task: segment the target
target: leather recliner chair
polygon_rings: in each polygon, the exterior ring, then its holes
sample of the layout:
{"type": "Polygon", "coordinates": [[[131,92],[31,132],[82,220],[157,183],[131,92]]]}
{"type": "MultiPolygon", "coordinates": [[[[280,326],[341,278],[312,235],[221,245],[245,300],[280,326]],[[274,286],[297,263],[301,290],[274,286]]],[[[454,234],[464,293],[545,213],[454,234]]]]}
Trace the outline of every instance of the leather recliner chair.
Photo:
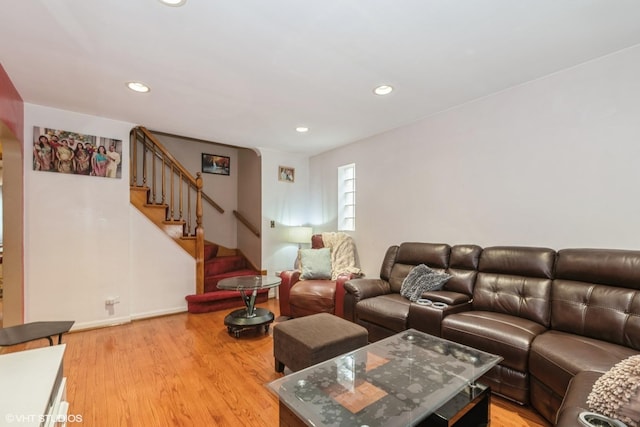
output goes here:
{"type": "MultiPolygon", "coordinates": [[[[300,270],[289,270],[281,272],[280,276],[282,281],[279,287],[279,295],[280,315],[290,317],[301,317],[322,312],[333,314],[344,318],[344,283],[357,276],[350,274],[341,274],[334,280],[323,279],[319,280],[300,280],[300,270]]],[[[311,249],[319,249],[325,247],[322,238],[322,234],[316,234],[312,236],[311,249]]]]}

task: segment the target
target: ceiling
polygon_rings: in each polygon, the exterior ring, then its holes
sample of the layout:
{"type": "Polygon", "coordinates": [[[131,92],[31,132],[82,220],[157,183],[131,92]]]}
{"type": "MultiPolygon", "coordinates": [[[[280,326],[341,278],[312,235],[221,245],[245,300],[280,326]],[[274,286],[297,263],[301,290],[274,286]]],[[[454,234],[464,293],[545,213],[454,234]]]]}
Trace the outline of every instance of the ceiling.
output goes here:
{"type": "Polygon", "coordinates": [[[640,43],[640,0],[188,0],[183,7],[168,7],[155,0],[2,0],[0,7],[0,61],[25,102],[135,123],[156,131],[244,147],[257,147],[312,155],[407,124],[452,107],[640,43]],[[136,94],[125,87],[127,81],[142,81],[152,88],[148,94],[136,94]],[[373,94],[374,86],[389,84],[396,89],[384,98],[373,94]],[[296,133],[296,126],[310,127],[306,134],[296,133]]]}

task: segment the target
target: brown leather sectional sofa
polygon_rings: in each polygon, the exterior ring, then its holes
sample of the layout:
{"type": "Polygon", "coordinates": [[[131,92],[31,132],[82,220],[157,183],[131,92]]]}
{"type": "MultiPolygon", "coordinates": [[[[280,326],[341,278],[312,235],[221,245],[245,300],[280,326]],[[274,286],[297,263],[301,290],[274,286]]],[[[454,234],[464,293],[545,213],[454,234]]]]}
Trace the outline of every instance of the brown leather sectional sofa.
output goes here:
{"type": "Polygon", "coordinates": [[[482,378],[494,392],[525,405],[530,405],[549,421],[559,426],[576,426],[578,414],[587,409],[586,398],[597,378],[621,360],[640,352],[640,251],[599,249],[565,249],[557,251],[546,248],[504,246],[484,248],[474,245],[455,245],[424,243],[404,243],[387,249],[378,279],[353,279],[345,283],[344,313],[346,318],[366,327],[372,342],[409,328],[413,328],[502,356],[504,360],[482,378]],[[453,276],[440,291],[424,293],[423,298],[448,304],[444,309],[416,304],[399,295],[402,281],[413,267],[422,263],[453,276]]]}

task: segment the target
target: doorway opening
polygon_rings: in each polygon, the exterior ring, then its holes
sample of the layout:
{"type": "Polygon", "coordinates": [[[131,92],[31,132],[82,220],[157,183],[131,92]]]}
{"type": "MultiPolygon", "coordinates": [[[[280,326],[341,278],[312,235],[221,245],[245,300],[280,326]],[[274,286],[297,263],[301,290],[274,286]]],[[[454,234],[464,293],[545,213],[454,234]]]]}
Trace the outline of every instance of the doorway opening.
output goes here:
{"type": "Polygon", "coordinates": [[[2,202],[0,208],[0,227],[2,231],[0,237],[1,254],[2,260],[1,265],[2,296],[0,302],[0,326],[5,327],[12,326],[24,323],[23,260],[23,248],[24,212],[23,205],[24,195],[23,162],[22,143],[13,133],[4,122],[0,121],[0,150],[2,159],[1,178],[0,185],[2,202]]]}

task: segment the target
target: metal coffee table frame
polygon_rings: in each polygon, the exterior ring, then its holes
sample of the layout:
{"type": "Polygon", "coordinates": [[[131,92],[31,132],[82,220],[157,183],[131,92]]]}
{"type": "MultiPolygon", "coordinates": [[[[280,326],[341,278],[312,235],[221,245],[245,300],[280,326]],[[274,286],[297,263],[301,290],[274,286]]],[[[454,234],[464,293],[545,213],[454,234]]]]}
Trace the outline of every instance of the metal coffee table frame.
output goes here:
{"type": "Polygon", "coordinates": [[[475,381],[500,361],[501,357],[411,329],[353,351],[283,377],[268,384],[269,388],[279,396],[281,422],[293,426],[339,426],[348,425],[363,426],[457,426],[482,425],[489,422],[489,411],[490,389],[475,381]]]}
{"type": "Polygon", "coordinates": [[[225,317],[224,322],[229,334],[233,334],[238,339],[242,331],[246,329],[253,329],[263,327],[265,334],[269,331],[270,325],[274,320],[274,314],[266,308],[255,307],[255,301],[257,296],[258,290],[267,289],[278,286],[281,282],[281,278],[262,276],[238,276],[220,280],[217,285],[218,289],[232,290],[236,290],[240,292],[245,308],[232,311],[225,317]]]}

